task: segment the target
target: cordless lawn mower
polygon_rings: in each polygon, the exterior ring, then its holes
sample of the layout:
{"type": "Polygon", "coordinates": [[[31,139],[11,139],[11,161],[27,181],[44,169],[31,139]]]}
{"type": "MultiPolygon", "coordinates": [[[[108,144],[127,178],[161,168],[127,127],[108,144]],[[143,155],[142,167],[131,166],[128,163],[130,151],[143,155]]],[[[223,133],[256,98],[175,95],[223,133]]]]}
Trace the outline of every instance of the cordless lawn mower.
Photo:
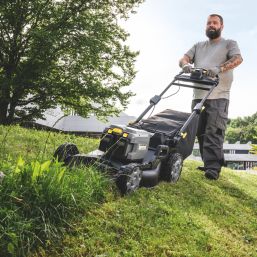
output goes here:
{"type": "Polygon", "coordinates": [[[199,120],[199,115],[203,108],[205,101],[219,82],[218,76],[214,78],[210,78],[206,76],[206,70],[198,68],[194,68],[191,73],[187,74],[180,72],[164,90],[160,95],[156,95],[150,99],[150,104],[134,122],[128,125],[112,125],[104,129],[100,141],[98,149],[88,154],[80,154],[76,145],[70,143],[66,143],[58,147],[54,154],[55,158],[69,166],[80,165],[89,165],[94,164],[102,170],[107,171],[113,176],[119,189],[122,194],[126,194],[134,191],[141,186],[149,187],[153,187],[161,180],[172,182],[177,182],[181,174],[183,162],[192,152],[199,120]],[[172,85],[191,88],[195,88],[207,91],[206,96],[196,105],[191,113],[181,112],[169,109],[165,110],[146,119],[142,119],[162,98],[162,97],[172,85]]]}

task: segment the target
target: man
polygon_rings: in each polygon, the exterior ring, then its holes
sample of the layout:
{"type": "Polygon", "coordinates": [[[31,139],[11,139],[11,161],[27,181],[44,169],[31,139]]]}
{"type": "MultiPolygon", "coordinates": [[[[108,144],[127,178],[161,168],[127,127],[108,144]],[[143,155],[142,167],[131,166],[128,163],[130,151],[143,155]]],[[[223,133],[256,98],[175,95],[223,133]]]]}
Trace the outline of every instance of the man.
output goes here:
{"type": "MultiPolygon", "coordinates": [[[[185,73],[190,73],[192,68],[191,64],[194,64],[194,67],[207,69],[207,76],[212,77],[218,75],[220,79],[219,84],[210,95],[204,104],[205,108],[200,115],[199,125],[197,133],[201,156],[204,163],[204,167],[198,167],[205,171],[205,177],[209,179],[218,179],[221,168],[224,164],[223,144],[228,114],[229,97],[231,85],[233,80],[233,69],[242,63],[242,58],[236,41],[231,40],[227,40],[221,37],[221,33],[224,27],[223,22],[223,18],[217,14],[211,14],[208,18],[206,28],[206,36],[210,39],[206,41],[196,43],[183,57],[178,63],[185,73]]],[[[192,108],[203,98],[206,93],[204,90],[194,89],[194,95],[192,103],[192,108]]]]}

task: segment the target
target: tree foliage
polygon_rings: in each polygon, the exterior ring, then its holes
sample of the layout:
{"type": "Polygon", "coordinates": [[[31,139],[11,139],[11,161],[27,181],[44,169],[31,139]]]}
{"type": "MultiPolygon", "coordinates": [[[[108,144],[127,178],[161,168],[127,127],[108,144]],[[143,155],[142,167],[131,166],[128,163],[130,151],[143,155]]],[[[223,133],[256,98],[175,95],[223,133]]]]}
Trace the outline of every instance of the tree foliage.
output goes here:
{"type": "Polygon", "coordinates": [[[94,112],[98,117],[117,113],[128,104],[128,100],[132,94],[130,91],[122,89],[130,84],[135,75],[134,64],[137,53],[130,50],[125,43],[128,35],[120,26],[118,22],[121,19],[126,19],[143,0],[13,0],[1,0],[0,7],[0,124],[7,124],[16,121],[32,120],[36,118],[42,118],[42,113],[49,108],[53,108],[58,105],[75,110],[78,114],[86,116],[94,112]]]}
{"type": "Polygon", "coordinates": [[[250,141],[254,144],[257,144],[257,112],[251,116],[249,116],[242,118],[240,117],[235,119],[231,119],[229,122],[227,131],[226,132],[226,141],[227,139],[230,143],[234,143],[238,141],[242,143],[246,143],[250,141]]]}
{"type": "Polygon", "coordinates": [[[252,147],[252,148],[250,152],[257,155],[257,145],[253,144],[252,147]]]}

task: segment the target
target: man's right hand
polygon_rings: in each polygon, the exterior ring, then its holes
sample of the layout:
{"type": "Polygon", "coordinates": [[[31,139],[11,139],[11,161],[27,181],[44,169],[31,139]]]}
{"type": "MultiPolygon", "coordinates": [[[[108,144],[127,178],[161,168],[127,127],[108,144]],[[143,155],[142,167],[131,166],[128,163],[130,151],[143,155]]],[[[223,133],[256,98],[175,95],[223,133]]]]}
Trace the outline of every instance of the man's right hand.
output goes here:
{"type": "Polygon", "coordinates": [[[188,62],[186,65],[185,63],[182,67],[183,72],[186,73],[191,73],[192,69],[192,67],[188,62]]]}

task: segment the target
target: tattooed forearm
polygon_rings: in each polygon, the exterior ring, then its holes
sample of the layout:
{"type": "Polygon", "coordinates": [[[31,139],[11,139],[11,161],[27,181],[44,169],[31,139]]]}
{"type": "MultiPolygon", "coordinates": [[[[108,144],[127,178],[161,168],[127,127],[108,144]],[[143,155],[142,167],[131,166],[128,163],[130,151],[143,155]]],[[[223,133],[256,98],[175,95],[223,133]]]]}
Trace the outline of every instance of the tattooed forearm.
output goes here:
{"type": "Polygon", "coordinates": [[[224,63],[220,66],[221,70],[221,72],[224,72],[234,68],[241,64],[243,60],[241,56],[242,55],[236,55],[234,56],[230,59],[224,63]]]}

